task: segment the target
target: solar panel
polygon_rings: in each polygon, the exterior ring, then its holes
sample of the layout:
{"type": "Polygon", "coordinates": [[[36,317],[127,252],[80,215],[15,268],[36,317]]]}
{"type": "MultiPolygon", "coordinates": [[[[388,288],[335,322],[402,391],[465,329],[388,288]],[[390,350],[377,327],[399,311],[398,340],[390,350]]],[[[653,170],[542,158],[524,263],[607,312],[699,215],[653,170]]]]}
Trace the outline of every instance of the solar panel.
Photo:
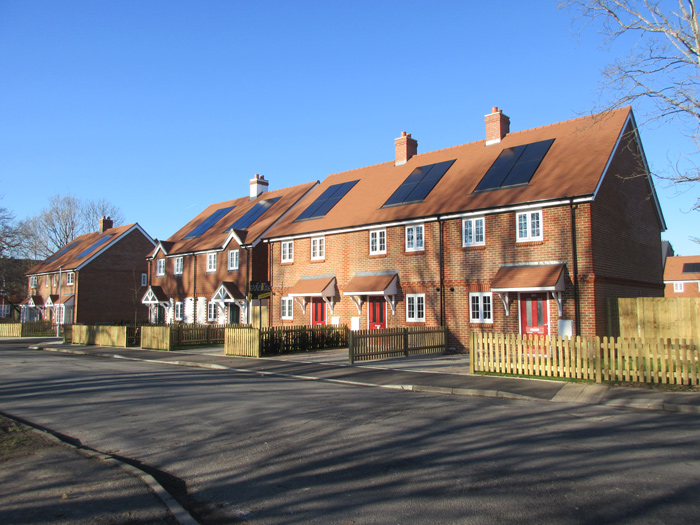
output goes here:
{"type": "Polygon", "coordinates": [[[79,241],[75,241],[67,245],[57,252],[52,255],[43,262],[47,263],[50,262],[56,259],[74,247],[79,243],[79,241]]]}
{"type": "Polygon", "coordinates": [[[232,210],[235,206],[230,206],[232,207],[221,208],[215,211],[206,219],[191,231],[184,237],[185,239],[194,238],[199,236],[203,234],[207,231],[222,218],[232,210]]]}
{"type": "Polygon", "coordinates": [[[277,201],[281,198],[279,196],[271,199],[267,199],[257,203],[233,224],[229,229],[246,229],[251,225],[277,201]]]}
{"type": "Polygon", "coordinates": [[[99,247],[112,239],[113,235],[107,235],[100,238],[96,241],[89,247],[76,256],[77,259],[80,259],[88,255],[99,247]]]}
{"type": "Polygon", "coordinates": [[[423,201],[455,161],[455,159],[434,164],[422,166],[415,169],[395,191],[388,200],[384,203],[383,207],[396,206],[423,201]]]}
{"type": "Polygon", "coordinates": [[[700,263],[684,263],[682,273],[700,273],[700,263]]]}
{"type": "Polygon", "coordinates": [[[474,192],[498,189],[511,186],[528,184],[554,141],[553,139],[504,149],[476,187],[474,192]]]}
{"type": "Polygon", "coordinates": [[[356,184],[358,180],[332,185],[328,188],[311,204],[299,215],[295,221],[307,220],[325,216],[356,184]]]}

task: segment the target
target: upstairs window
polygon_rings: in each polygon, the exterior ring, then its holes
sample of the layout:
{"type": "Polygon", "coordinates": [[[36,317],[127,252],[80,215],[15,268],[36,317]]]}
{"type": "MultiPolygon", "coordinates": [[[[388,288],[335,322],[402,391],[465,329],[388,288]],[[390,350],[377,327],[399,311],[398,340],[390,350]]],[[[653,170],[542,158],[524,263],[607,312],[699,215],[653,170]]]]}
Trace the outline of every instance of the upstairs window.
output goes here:
{"type": "Polygon", "coordinates": [[[421,225],[406,226],[405,231],[405,235],[406,239],[405,247],[406,251],[424,251],[424,227],[421,223],[421,225]]]}
{"type": "Polygon", "coordinates": [[[157,267],[156,272],[157,276],[164,276],[165,274],[165,260],[163,259],[158,259],[157,262],[157,267]]]}
{"type": "Polygon", "coordinates": [[[30,279],[30,287],[32,288],[36,288],[37,286],[37,277],[35,276],[31,276],[30,279]]]}
{"type": "Polygon", "coordinates": [[[535,211],[521,212],[516,214],[517,242],[539,241],[543,239],[542,228],[542,213],[540,209],[535,211]]]}
{"type": "Polygon", "coordinates": [[[146,273],[142,273],[141,278],[141,286],[144,287],[148,285],[148,274],[146,273]]]}
{"type": "Polygon", "coordinates": [[[321,260],[325,259],[325,237],[321,237],[317,238],[311,238],[311,260],[321,260]]]}
{"type": "Polygon", "coordinates": [[[684,291],[684,283],[682,282],[674,282],[674,292],[679,293],[685,292],[684,291]]]}
{"type": "Polygon", "coordinates": [[[476,246],[480,246],[485,245],[485,219],[482,217],[478,218],[463,219],[463,247],[476,246]]]}
{"type": "Polygon", "coordinates": [[[281,262],[284,263],[289,262],[293,262],[294,258],[294,246],[293,241],[285,241],[281,243],[281,262]]]}
{"type": "Polygon", "coordinates": [[[239,250],[229,250],[228,255],[228,270],[230,271],[239,270],[239,250]]]}
{"type": "Polygon", "coordinates": [[[217,268],[217,253],[208,253],[207,256],[207,272],[215,272],[217,268]]]}
{"type": "Polygon", "coordinates": [[[70,286],[74,285],[74,273],[72,272],[68,272],[66,275],[66,283],[69,287],[70,286]]]}
{"type": "Polygon", "coordinates": [[[177,275],[182,275],[183,273],[183,257],[179,257],[175,258],[175,263],[174,274],[177,275]]]}
{"type": "Polygon", "coordinates": [[[386,244],[386,230],[374,230],[369,232],[369,251],[370,255],[385,254],[387,253],[386,244]]]}

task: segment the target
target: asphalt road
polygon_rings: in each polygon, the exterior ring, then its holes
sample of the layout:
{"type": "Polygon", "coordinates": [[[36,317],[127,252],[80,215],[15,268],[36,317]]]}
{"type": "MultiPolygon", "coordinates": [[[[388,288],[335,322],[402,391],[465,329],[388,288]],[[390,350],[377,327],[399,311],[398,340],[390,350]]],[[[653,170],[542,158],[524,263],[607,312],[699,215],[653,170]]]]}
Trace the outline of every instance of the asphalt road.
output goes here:
{"type": "Polygon", "coordinates": [[[54,354],[13,348],[0,344],[0,410],[74,437],[87,446],[135,460],[153,469],[201,523],[502,523],[698,523],[700,519],[700,417],[696,415],[638,411],[601,407],[416,393],[157,364],[54,354]]]}

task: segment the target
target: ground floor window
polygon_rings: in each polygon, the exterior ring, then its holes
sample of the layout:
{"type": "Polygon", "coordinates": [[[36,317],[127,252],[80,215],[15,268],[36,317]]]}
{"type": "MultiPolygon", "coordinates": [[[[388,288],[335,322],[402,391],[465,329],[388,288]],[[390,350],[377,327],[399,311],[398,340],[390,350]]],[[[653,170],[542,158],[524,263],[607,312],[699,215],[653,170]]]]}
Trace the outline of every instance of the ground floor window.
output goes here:
{"type": "Polygon", "coordinates": [[[214,302],[210,302],[208,303],[207,314],[207,321],[210,322],[216,322],[217,318],[218,305],[214,302]]]}
{"type": "Polygon", "coordinates": [[[492,306],[492,296],[491,292],[477,292],[469,294],[470,318],[470,322],[475,323],[493,323],[492,306]]]}
{"type": "Polygon", "coordinates": [[[281,300],[281,318],[285,320],[293,320],[293,299],[290,297],[282,297],[281,300]]]}
{"type": "Polygon", "coordinates": [[[176,302],[174,306],[174,317],[176,321],[182,321],[183,319],[184,310],[184,306],[182,302],[176,302]]]}
{"type": "Polygon", "coordinates": [[[406,322],[425,322],[425,294],[406,294],[406,322]]]}

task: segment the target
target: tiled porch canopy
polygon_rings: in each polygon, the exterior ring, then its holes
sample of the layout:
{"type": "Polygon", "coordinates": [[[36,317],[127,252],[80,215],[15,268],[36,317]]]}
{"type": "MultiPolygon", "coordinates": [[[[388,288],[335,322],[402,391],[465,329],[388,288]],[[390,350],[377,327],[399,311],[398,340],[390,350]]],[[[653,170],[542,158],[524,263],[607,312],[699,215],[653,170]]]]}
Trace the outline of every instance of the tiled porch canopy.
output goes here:
{"type": "Polygon", "coordinates": [[[297,282],[289,291],[287,296],[293,298],[301,307],[305,314],[306,304],[309,298],[320,297],[329,305],[331,314],[333,314],[335,298],[338,294],[336,279],[335,275],[325,275],[321,276],[303,276],[297,282]]]}
{"type": "Polygon", "coordinates": [[[513,265],[502,265],[498,271],[492,282],[491,291],[498,294],[504,306],[506,316],[509,315],[510,300],[509,292],[524,292],[535,293],[540,292],[549,293],[557,303],[559,316],[562,317],[562,294],[566,285],[565,281],[566,275],[564,262],[553,264],[513,265]]]}
{"type": "Polygon", "coordinates": [[[395,309],[398,284],[398,272],[394,271],[385,271],[381,272],[357,272],[345,288],[343,295],[349,296],[356,305],[359,314],[361,313],[362,301],[362,296],[383,296],[389,304],[392,311],[392,315],[395,315],[395,309]]]}

